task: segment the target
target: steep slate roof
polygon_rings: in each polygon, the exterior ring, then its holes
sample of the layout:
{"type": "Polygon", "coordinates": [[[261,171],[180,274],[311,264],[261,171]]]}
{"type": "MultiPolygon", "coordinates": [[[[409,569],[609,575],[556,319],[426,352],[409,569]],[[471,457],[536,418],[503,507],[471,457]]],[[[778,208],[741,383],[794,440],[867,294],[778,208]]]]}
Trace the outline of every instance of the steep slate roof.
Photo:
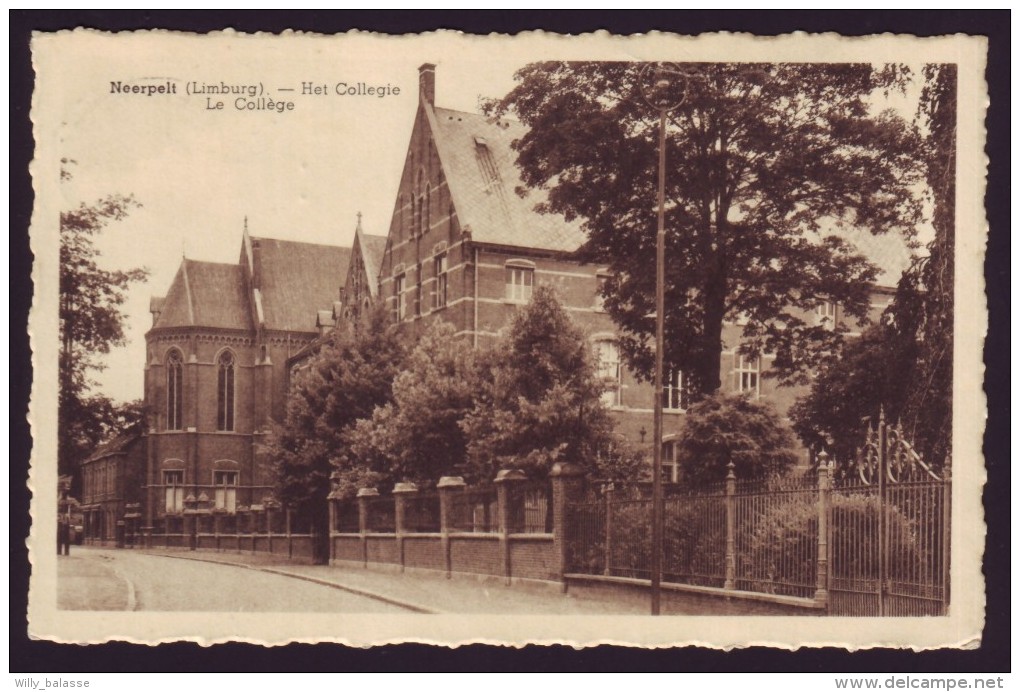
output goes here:
{"type": "Polygon", "coordinates": [[[544,200],[544,193],[532,190],[523,198],[516,193],[517,188],[523,185],[517,170],[511,143],[525,134],[526,129],[521,123],[435,107],[426,110],[430,118],[434,115],[432,130],[461,225],[470,229],[474,241],[499,245],[571,252],[577,250],[586,239],[578,223],[568,223],[561,215],[536,213],[534,206],[544,200]]]}
{"type": "Polygon", "coordinates": [[[880,235],[875,235],[861,229],[842,229],[832,232],[857,246],[858,251],[878,267],[879,272],[875,280],[875,285],[892,288],[897,285],[902,274],[909,266],[914,256],[907,243],[899,233],[893,231],[880,235]]]}
{"type": "Polygon", "coordinates": [[[347,248],[300,242],[251,237],[252,243],[259,242],[262,302],[265,324],[267,329],[310,332],[316,331],[317,311],[330,308],[339,295],[339,289],[347,273],[351,250],[347,248]]]}
{"type": "Polygon", "coordinates": [[[359,244],[371,296],[376,296],[378,289],[378,274],[381,266],[387,243],[387,236],[373,235],[359,230],[359,244]]]}
{"type": "Polygon", "coordinates": [[[142,439],[141,433],[122,433],[113,438],[101,443],[99,447],[83,462],[86,463],[106,457],[127,452],[132,443],[142,439]]]}
{"type": "Polygon", "coordinates": [[[184,259],[163,303],[162,310],[152,328],[195,326],[248,330],[252,328],[242,269],[238,264],[215,263],[184,259]]]}
{"type": "MultiPolygon", "coordinates": [[[[492,244],[571,252],[576,250],[587,240],[578,222],[568,223],[561,215],[537,213],[533,207],[544,199],[544,192],[532,190],[522,199],[515,191],[522,183],[515,164],[516,157],[510,143],[526,134],[526,127],[518,122],[441,108],[433,107],[435,140],[462,225],[471,229],[474,241],[492,244]]],[[[893,232],[877,236],[856,229],[830,230],[850,241],[880,269],[875,284],[893,288],[912,259],[912,253],[901,236],[893,232]]]]}

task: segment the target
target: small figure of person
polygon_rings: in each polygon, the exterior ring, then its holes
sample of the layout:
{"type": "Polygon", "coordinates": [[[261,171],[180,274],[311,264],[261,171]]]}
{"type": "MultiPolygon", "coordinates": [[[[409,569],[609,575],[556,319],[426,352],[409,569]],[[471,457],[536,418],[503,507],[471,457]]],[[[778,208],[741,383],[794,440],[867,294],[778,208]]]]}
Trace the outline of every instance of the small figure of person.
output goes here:
{"type": "Polygon", "coordinates": [[[57,545],[58,555],[69,555],[70,541],[70,524],[63,520],[58,520],[58,526],[57,545]]]}

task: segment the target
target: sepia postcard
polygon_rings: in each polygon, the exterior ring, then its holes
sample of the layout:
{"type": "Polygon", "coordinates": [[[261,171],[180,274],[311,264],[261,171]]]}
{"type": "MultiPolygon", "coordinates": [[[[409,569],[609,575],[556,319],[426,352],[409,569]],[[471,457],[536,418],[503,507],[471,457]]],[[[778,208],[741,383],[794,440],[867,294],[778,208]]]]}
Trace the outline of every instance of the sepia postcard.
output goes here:
{"type": "Polygon", "coordinates": [[[417,36],[78,31],[34,34],[32,276],[35,290],[29,326],[33,359],[29,635],[59,642],[337,642],[363,647],[394,642],[738,647],[975,648],[984,624],[984,337],[986,41],[973,37],[790,35],[471,35],[442,31],[417,36]]]}

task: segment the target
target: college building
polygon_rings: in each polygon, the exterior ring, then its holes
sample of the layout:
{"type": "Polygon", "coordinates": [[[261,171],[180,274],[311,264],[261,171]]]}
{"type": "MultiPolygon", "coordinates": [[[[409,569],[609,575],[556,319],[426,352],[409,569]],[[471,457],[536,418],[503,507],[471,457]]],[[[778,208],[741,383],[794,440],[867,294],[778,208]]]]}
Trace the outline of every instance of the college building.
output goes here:
{"type": "MultiPolygon", "coordinates": [[[[615,325],[601,305],[600,289],[610,270],[577,258],[585,237],[578,223],[534,210],[543,200],[540,190],[519,194],[522,185],[511,144],[524,133],[523,125],[506,119],[446,109],[436,105],[436,67],[427,63],[419,69],[419,100],[387,235],[372,235],[364,231],[359,213],[352,248],[250,237],[246,222],[237,263],[213,263],[184,259],[166,295],[151,299],[152,327],[146,335],[145,400],[151,415],[146,435],[99,450],[86,464],[86,509],[99,535],[108,535],[111,518],[132,500],[127,486],[140,487],[146,526],[169,528],[186,513],[231,514],[273,501],[274,483],[271,462],[260,449],[272,421],[283,420],[290,376],[339,323],[354,319],[377,300],[383,303],[411,340],[437,319],[451,323],[459,337],[479,348],[489,347],[538,285],[552,286],[569,314],[588,336],[605,386],[603,397],[612,414],[618,433],[651,457],[654,396],[661,396],[664,406],[664,471],[667,480],[678,480],[673,444],[691,399],[681,372],[669,373],[662,392],[635,377],[621,360],[615,325]],[[130,468],[133,462],[141,468],[139,481],[125,479],[124,492],[108,485],[112,467],[130,468]]],[[[804,388],[780,388],[766,376],[770,357],[750,359],[738,354],[740,323],[725,326],[721,379],[724,389],[771,400],[783,415],[804,388]]],[[[873,316],[877,318],[892,296],[896,282],[911,259],[903,239],[862,233],[850,239],[881,269],[873,294],[873,316]]],[[[808,318],[835,329],[843,318],[838,305],[822,304],[808,318]]]]}

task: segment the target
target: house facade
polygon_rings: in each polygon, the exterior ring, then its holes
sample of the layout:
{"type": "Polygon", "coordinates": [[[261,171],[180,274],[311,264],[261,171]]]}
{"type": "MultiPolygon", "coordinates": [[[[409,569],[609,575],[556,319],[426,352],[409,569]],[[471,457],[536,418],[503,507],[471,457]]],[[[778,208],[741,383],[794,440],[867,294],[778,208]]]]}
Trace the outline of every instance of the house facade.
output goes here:
{"type": "MultiPolygon", "coordinates": [[[[378,275],[378,297],[410,334],[417,335],[436,319],[452,323],[458,336],[483,349],[493,343],[516,310],[528,302],[536,286],[551,285],[569,314],[585,331],[598,358],[599,371],[606,385],[605,400],[611,409],[618,432],[636,445],[650,445],[653,387],[636,379],[622,363],[616,340],[616,327],[602,307],[599,291],[608,269],[576,260],[576,253],[586,239],[579,225],[557,216],[536,213],[533,208],[542,200],[535,190],[519,196],[521,184],[510,143],[523,134],[523,126],[513,121],[442,108],[435,105],[435,65],[425,64],[419,70],[420,98],[378,275]]],[[[668,433],[679,431],[681,396],[663,424],[668,433]]]]}
{"type": "Polygon", "coordinates": [[[146,475],[147,437],[140,432],[120,435],[102,445],[81,465],[82,485],[82,502],[79,509],[82,514],[83,539],[86,544],[107,545],[116,543],[118,538],[118,523],[140,518],[139,510],[144,502],[144,488],[146,475]]]}
{"type": "Polygon", "coordinates": [[[184,259],[166,296],[151,299],[152,327],[146,334],[145,401],[150,413],[144,480],[146,525],[165,530],[179,528],[184,514],[211,512],[231,514],[244,507],[259,506],[274,495],[272,464],[259,450],[273,420],[282,420],[288,386],[288,360],[322,333],[323,312],[331,316],[340,297],[340,283],[347,272],[350,249],[250,236],[245,228],[238,263],[213,263],[184,259]]]}
{"type": "MultiPolygon", "coordinates": [[[[652,415],[656,393],[650,384],[638,380],[622,362],[615,325],[601,306],[600,287],[609,275],[608,268],[579,261],[576,254],[586,239],[579,225],[557,215],[536,213],[535,206],[543,201],[540,191],[525,189],[516,168],[512,142],[524,134],[524,126],[515,121],[446,109],[436,105],[436,68],[431,63],[419,67],[419,100],[378,276],[378,298],[410,334],[418,334],[434,319],[452,323],[458,335],[480,348],[490,345],[520,306],[527,303],[536,285],[553,285],[566,310],[588,335],[606,388],[603,398],[610,409],[619,434],[651,456],[652,415]]],[[[765,377],[772,357],[749,359],[737,353],[742,326],[735,322],[725,325],[721,377],[723,389],[770,400],[784,417],[795,400],[805,392],[804,387],[780,387],[774,379],[765,377]]],[[[887,304],[900,275],[910,262],[910,253],[900,237],[863,234],[850,239],[880,268],[879,280],[873,291],[872,317],[876,319],[887,304]]],[[[662,392],[665,477],[677,481],[678,467],[673,447],[692,397],[682,373],[666,373],[662,392]]],[[[823,304],[805,318],[835,329],[844,320],[837,305],[823,304]]]]}

